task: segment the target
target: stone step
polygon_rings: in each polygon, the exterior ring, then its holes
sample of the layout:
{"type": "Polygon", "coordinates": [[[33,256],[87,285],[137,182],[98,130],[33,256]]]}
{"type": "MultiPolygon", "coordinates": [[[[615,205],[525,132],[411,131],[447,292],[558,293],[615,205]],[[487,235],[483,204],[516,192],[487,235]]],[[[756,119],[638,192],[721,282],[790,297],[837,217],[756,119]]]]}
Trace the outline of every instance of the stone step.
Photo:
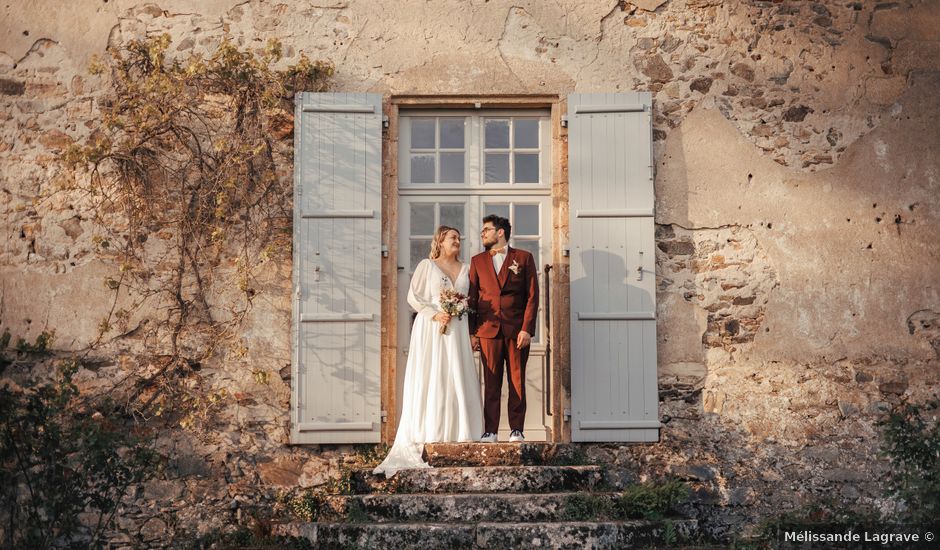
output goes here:
{"type": "Polygon", "coordinates": [[[570,493],[541,493],[419,494],[378,494],[329,497],[327,503],[334,518],[358,517],[363,521],[367,520],[381,523],[414,522],[444,523],[449,522],[539,522],[600,518],[605,511],[613,512],[620,495],[612,492],[570,493]]]}
{"type": "Polygon", "coordinates": [[[612,549],[656,547],[690,541],[699,536],[698,522],[691,519],[671,519],[659,521],[637,520],[602,522],[566,522],[544,523],[482,523],[477,525],[475,541],[477,548],[498,549],[532,548],[537,547],[557,549],[612,549]]]}
{"type": "Polygon", "coordinates": [[[453,466],[502,466],[525,465],[576,465],[585,463],[585,459],[579,447],[569,444],[537,443],[499,443],[493,444],[471,443],[431,443],[424,446],[424,458],[434,467],[453,466]]]}
{"type": "Polygon", "coordinates": [[[308,538],[317,549],[349,548],[468,549],[550,548],[573,549],[589,548],[598,549],[641,548],[676,544],[696,538],[699,533],[697,521],[688,519],[654,521],[572,522],[537,523],[394,523],[381,524],[359,523],[314,523],[281,526],[277,533],[308,538]]]}
{"type": "Polygon", "coordinates": [[[449,467],[402,470],[388,480],[383,474],[376,475],[369,469],[355,469],[350,472],[352,486],[356,494],[387,493],[536,493],[589,490],[600,487],[605,477],[602,469],[598,466],[494,466],[490,467],[449,467]]]}

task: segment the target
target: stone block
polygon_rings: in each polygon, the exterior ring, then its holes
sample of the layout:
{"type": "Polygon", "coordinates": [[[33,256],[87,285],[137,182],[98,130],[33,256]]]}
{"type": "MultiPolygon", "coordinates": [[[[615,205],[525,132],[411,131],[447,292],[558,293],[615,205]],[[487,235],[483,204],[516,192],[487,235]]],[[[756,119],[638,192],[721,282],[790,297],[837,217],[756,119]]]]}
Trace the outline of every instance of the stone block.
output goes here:
{"type": "Polygon", "coordinates": [[[902,395],[907,391],[908,385],[908,381],[903,379],[894,379],[892,380],[886,380],[881,382],[878,387],[880,392],[884,395],[902,395]]]}
{"type": "Polygon", "coordinates": [[[674,76],[672,71],[660,55],[650,55],[652,56],[640,57],[634,62],[638,70],[651,79],[652,82],[665,83],[671,80],[674,76]]]}
{"type": "Polygon", "coordinates": [[[146,520],[140,527],[139,532],[142,539],[146,542],[152,542],[157,541],[167,536],[168,526],[164,520],[158,517],[153,517],[146,520]]]}
{"type": "Polygon", "coordinates": [[[210,474],[211,468],[207,461],[203,457],[190,454],[183,454],[171,459],[169,465],[169,469],[175,477],[184,478],[193,476],[198,477],[204,477],[210,474]]]}
{"type": "Polygon", "coordinates": [[[737,63],[731,67],[731,73],[738,77],[750,82],[754,81],[755,77],[755,73],[753,69],[748,65],[744,63],[737,63]]]}
{"type": "Polygon", "coordinates": [[[153,500],[165,503],[178,499],[182,495],[184,486],[182,482],[169,480],[156,480],[148,482],[144,485],[143,498],[149,500],[153,500]]]}
{"type": "Polygon", "coordinates": [[[843,418],[847,418],[856,414],[860,411],[856,404],[839,399],[838,402],[838,406],[840,413],[843,418]]]}
{"type": "Polygon", "coordinates": [[[653,12],[669,0],[630,0],[630,3],[634,4],[638,8],[642,10],[653,12]]]}
{"type": "Polygon", "coordinates": [[[304,463],[302,459],[290,457],[291,458],[279,458],[272,461],[262,463],[258,465],[258,472],[262,482],[272,485],[291,487],[297,486],[304,467],[304,463]]]}
{"type": "Polygon", "coordinates": [[[25,82],[6,78],[0,78],[0,95],[14,96],[19,95],[24,95],[26,87],[25,82]]]}
{"type": "Polygon", "coordinates": [[[836,468],[822,472],[822,476],[823,478],[833,482],[859,482],[868,480],[870,478],[870,474],[860,469],[840,468],[836,468]]]}

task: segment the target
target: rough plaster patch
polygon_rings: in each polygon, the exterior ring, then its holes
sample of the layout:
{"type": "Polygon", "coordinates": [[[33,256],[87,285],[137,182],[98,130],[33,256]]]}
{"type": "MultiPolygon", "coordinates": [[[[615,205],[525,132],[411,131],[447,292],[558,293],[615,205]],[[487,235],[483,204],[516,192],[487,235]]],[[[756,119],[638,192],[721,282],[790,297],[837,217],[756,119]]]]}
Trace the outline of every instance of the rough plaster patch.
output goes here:
{"type": "Polygon", "coordinates": [[[888,144],[879,139],[874,141],[874,151],[878,159],[883,165],[888,162],[888,158],[889,148],[888,144]]]}
{"type": "MultiPolygon", "coordinates": [[[[25,277],[22,269],[0,268],[0,299],[3,305],[3,327],[15,337],[33,341],[43,331],[55,331],[56,337],[54,344],[55,349],[82,349],[97,337],[98,324],[107,314],[111,307],[114,295],[104,284],[105,278],[114,274],[114,270],[108,265],[98,261],[77,268],[65,274],[52,274],[31,272],[25,277]]],[[[125,305],[126,296],[122,296],[118,306],[125,305]]]]}

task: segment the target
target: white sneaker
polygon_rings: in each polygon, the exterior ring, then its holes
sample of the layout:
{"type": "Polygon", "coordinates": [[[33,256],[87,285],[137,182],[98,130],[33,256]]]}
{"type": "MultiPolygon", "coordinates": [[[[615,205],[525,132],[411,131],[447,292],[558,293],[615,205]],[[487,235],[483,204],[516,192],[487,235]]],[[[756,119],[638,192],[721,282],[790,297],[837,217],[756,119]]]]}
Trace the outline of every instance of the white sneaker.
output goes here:
{"type": "Polygon", "coordinates": [[[495,433],[485,432],[479,442],[486,443],[497,443],[497,434],[495,433]]]}
{"type": "Polygon", "coordinates": [[[524,441],[524,437],[522,432],[518,430],[513,430],[511,433],[509,440],[511,442],[522,442],[524,441]]]}

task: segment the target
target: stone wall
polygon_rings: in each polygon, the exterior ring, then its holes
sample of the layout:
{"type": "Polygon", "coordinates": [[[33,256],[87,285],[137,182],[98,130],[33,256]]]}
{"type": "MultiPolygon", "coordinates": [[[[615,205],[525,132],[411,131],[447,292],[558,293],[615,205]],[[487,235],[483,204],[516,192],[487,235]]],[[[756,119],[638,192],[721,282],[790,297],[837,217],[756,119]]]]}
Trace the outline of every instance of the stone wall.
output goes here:
{"type": "MultiPolygon", "coordinates": [[[[936,391],[940,361],[940,256],[936,245],[940,229],[940,101],[940,3],[930,0],[875,1],[711,0],[555,1],[370,2],[336,0],[286,3],[235,0],[136,2],[84,0],[65,4],[6,5],[0,55],[0,225],[0,329],[28,340],[55,328],[60,353],[87,347],[114,298],[101,281],[117,267],[95,251],[96,228],[84,212],[83,197],[51,193],[60,174],[56,155],[87,132],[108,82],[85,69],[92,57],[131,38],[168,31],[178,55],[210,50],[225,36],[244,47],[261,47],[271,37],[283,41],[288,63],[301,54],[336,63],[333,89],[391,94],[566,94],[573,91],[650,90],[654,91],[661,411],[670,417],[658,446],[594,446],[590,453],[612,464],[631,465],[643,476],[671,472],[704,484],[712,533],[731,535],[765,515],[834,494],[845,502],[885,506],[874,423],[880,411],[899,399],[921,400],[936,391]]],[[[243,329],[245,357],[202,365],[198,380],[206,394],[229,390],[204,426],[165,429],[158,445],[171,462],[163,478],[144,487],[120,520],[124,538],[160,539],[185,530],[208,531],[246,518],[239,510],[264,503],[279,488],[320,485],[334,474],[347,448],[288,447],[290,265],[266,266],[260,297],[243,329]]],[[[79,379],[86,389],[107,388],[122,377],[154,369],[159,342],[134,337],[134,329],[162,314],[145,310],[123,336],[104,343],[79,379]]]]}

